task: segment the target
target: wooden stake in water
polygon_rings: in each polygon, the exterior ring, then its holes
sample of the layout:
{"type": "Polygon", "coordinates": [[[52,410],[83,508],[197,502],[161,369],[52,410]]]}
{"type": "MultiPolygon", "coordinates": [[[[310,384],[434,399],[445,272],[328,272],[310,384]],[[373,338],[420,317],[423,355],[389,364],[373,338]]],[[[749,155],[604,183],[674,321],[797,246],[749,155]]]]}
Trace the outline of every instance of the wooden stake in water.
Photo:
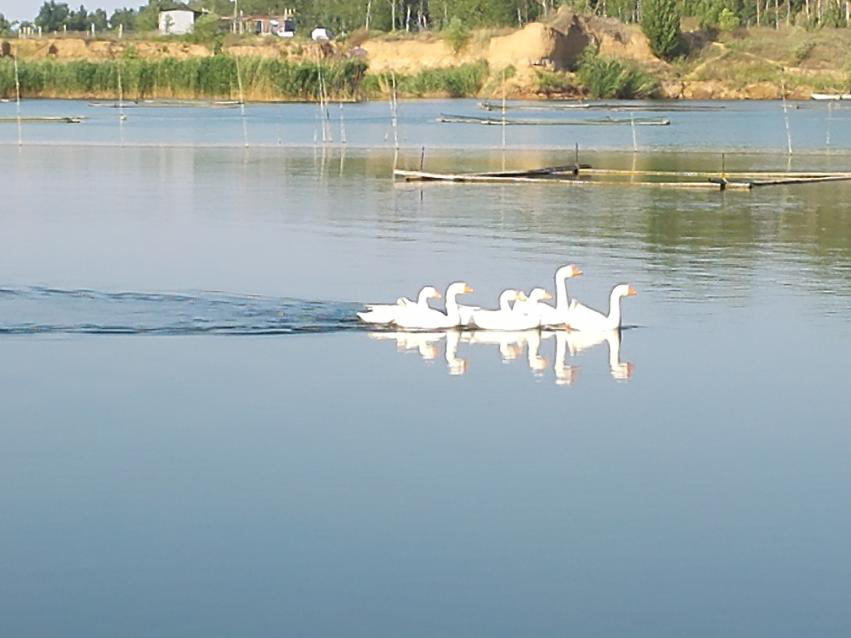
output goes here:
{"type": "Polygon", "coordinates": [[[502,76],[502,144],[503,150],[506,146],[506,100],[505,69],[503,69],[502,76]]]}
{"type": "Polygon", "coordinates": [[[18,65],[17,60],[17,51],[13,58],[14,64],[16,95],[16,116],[17,124],[18,146],[22,147],[22,131],[21,108],[21,96],[18,65]]]}
{"type": "Polygon", "coordinates": [[[344,118],[344,108],[341,100],[339,103],[339,110],[340,132],[340,140],[341,144],[346,144],[347,141],[344,118]]]}
{"type": "Polygon", "coordinates": [[[318,105],[319,124],[321,131],[321,137],[323,144],[328,143],[328,126],[326,118],[325,99],[325,95],[320,54],[317,52],[317,87],[319,100],[318,105]]]}
{"type": "Polygon", "coordinates": [[[395,71],[392,75],[391,111],[391,117],[394,139],[394,148],[398,150],[399,146],[398,125],[398,113],[397,90],[395,71]]]}
{"type": "Polygon", "coordinates": [[[827,127],[826,128],[826,146],[830,148],[830,134],[831,130],[832,110],[832,101],[829,101],[828,104],[827,127]]]}
{"type": "Polygon", "coordinates": [[[243,133],[243,139],[244,147],[247,149],[248,145],[247,124],[246,120],[245,103],[243,87],[239,62],[239,56],[234,56],[235,63],[236,67],[240,109],[243,133]]]}
{"type": "Polygon", "coordinates": [[[126,118],[123,105],[123,88],[122,84],[121,61],[118,61],[117,72],[118,98],[119,122],[120,144],[122,147],[124,144],[124,136],[123,125],[126,118]]]}
{"type": "Polygon", "coordinates": [[[635,124],[634,115],[630,113],[630,119],[632,136],[633,152],[636,153],[638,152],[637,139],[637,134],[635,124]]]}
{"type": "Polygon", "coordinates": [[[333,142],[333,136],[331,119],[329,107],[330,100],[329,99],[329,95],[327,89],[327,84],[323,75],[320,79],[321,88],[323,95],[323,108],[324,116],[323,123],[327,130],[326,135],[328,142],[333,142]]]}
{"type": "Polygon", "coordinates": [[[782,84],[782,99],[784,115],[785,127],[786,131],[787,143],[788,154],[792,155],[793,151],[788,112],[786,97],[785,84],[782,84]]]}

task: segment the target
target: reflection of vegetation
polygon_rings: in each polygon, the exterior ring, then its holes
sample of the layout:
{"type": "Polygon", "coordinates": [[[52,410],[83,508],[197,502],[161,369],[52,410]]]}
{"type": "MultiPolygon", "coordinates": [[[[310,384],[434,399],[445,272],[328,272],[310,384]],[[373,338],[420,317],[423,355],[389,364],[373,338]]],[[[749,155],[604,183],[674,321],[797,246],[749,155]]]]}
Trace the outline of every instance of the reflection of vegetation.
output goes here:
{"type": "MultiPolygon", "coordinates": [[[[769,288],[780,279],[793,286],[836,289],[851,296],[851,183],[761,188],[750,192],[721,192],[632,188],[622,186],[574,189],[566,200],[561,190],[549,187],[517,186],[475,192],[477,216],[486,227],[488,218],[511,233],[513,224],[523,232],[511,234],[519,242],[550,246],[553,253],[581,263],[582,253],[593,252],[601,261],[616,263],[626,279],[642,262],[664,288],[677,295],[736,298],[748,295],[748,290],[760,286],[769,288]],[[499,197],[489,198],[483,193],[497,193],[499,197]]],[[[720,155],[675,154],[628,154],[582,152],[580,160],[598,167],[653,170],[720,171],[720,155]]],[[[775,163],[767,156],[727,156],[727,170],[784,170],[786,161],[775,163]]],[[[540,151],[519,151],[512,154],[512,168],[554,165],[564,160],[563,154],[540,151]]],[[[428,197],[446,199],[441,221],[451,225],[458,197],[473,197],[472,192],[437,190],[428,197]]],[[[502,166],[499,153],[488,157],[464,155],[465,171],[499,170],[502,166]]],[[[431,155],[428,164],[434,171],[458,172],[457,158],[431,155]]],[[[836,159],[806,158],[794,170],[824,170],[836,167],[836,159]]]]}

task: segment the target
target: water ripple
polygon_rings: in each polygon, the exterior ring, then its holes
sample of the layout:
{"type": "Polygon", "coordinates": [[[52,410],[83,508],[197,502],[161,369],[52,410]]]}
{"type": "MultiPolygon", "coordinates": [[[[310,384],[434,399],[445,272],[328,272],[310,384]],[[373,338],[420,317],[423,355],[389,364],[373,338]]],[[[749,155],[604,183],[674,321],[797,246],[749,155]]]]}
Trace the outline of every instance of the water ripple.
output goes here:
{"type": "Polygon", "coordinates": [[[360,328],[354,315],[360,304],[345,302],[323,301],[227,294],[215,292],[183,293],[105,292],[88,289],[61,289],[42,287],[2,287],[0,291],[0,334],[10,335],[21,334],[181,335],[275,335],[336,332],[360,328]]]}

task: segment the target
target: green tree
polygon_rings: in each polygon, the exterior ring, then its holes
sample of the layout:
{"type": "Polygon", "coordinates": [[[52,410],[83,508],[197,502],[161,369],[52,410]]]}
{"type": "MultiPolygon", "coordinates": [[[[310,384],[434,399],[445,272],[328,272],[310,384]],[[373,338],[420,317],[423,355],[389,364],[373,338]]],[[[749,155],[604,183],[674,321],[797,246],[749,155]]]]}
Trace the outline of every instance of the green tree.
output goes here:
{"type": "Polygon", "coordinates": [[[70,14],[69,8],[66,3],[56,3],[55,0],[50,0],[43,4],[37,16],[34,21],[35,26],[40,27],[46,32],[51,32],[61,30],[70,14]]]}
{"type": "Polygon", "coordinates": [[[215,40],[219,35],[219,27],[220,21],[218,16],[214,14],[206,14],[201,16],[195,21],[192,34],[190,39],[195,42],[203,44],[215,44],[215,40]]]}
{"type": "Polygon", "coordinates": [[[444,32],[446,38],[452,48],[454,53],[457,54],[466,47],[470,40],[471,36],[469,28],[457,17],[453,17],[444,32]]]}
{"type": "Polygon", "coordinates": [[[731,31],[740,26],[740,17],[730,9],[725,7],[719,15],[718,24],[721,30],[727,31],[731,31]]]}
{"type": "Polygon", "coordinates": [[[679,53],[681,36],[680,27],[680,16],[676,0],[645,0],[643,7],[641,19],[641,26],[644,33],[648,38],[652,50],[658,57],[670,60],[679,53]]]}
{"type": "Polygon", "coordinates": [[[137,14],[136,21],[136,30],[142,32],[158,30],[158,15],[161,10],[167,9],[172,7],[172,3],[167,0],[150,0],[146,6],[140,7],[137,14]]]}
{"type": "Polygon", "coordinates": [[[69,31],[86,31],[89,27],[89,19],[88,12],[82,4],[78,11],[71,11],[65,21],[65,25],[69,31]]]}
{"type": "Polygon", "coordinates": [[[7,36],[11,34],[12,25],[5,17],[1,12],[0,15],[0,36],[7,36]]]}
{"type": "Polygon", "coordinates": [[[136,23],[137,15],[136,10],[125,8],[115,10],[109,20],[110,28],[117,29],[121,25],[126,32],[133,31],[136,29],[136,23]]]}

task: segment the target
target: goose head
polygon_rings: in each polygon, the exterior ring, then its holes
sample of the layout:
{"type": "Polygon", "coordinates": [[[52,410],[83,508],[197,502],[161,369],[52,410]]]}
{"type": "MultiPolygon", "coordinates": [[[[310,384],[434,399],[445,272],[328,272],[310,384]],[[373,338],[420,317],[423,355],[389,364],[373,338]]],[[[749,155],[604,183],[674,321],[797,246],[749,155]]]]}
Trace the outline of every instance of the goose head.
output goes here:
{"type": "Polygon", "coordinates": [[[613,288],[612,292],[612,296],[617,298],[635,296],[638,294],[635,288],[628,284],[619,284],[613,288]]]}
{"type": "Polygon", "coordinates": [[[543,288],[534,288],[528,296],[528,301],[533,304],[541,301],[548,300],[552,299],[552,295],[543,288]]]}
{"type": "Polygon", "coordinates": [[[420,294],[425,296],[430,299],[441,299],[442,295],[435,287],[431,286],[426,286],[422,289],[420,294]]]}
{"type": "Polygon", "coordinates": [[[571,264],[558,268],[555,275],[556,279],[563,279],[581,276],[583,272],[576,264],[571,264]]]}
{"type": "MultiPolygon", "coordinates": [[[[521,300],[520,295],[524,294],[513,289],[506,289],[500,294],[499,298],[499,302],[500,308],[504,308],[508,307],[509,302],[521,300]]],[[[525,295],[523,295],[523,299],[525,299],[525,295]]]]}
{"type": "Polygon", "coordinates": [[[448,286],[446,293],[446,299],[453,298],[457,295],[462,294],[468,294],[474,292],[474,289],[465,282],[454,282],[448,286]]]}

